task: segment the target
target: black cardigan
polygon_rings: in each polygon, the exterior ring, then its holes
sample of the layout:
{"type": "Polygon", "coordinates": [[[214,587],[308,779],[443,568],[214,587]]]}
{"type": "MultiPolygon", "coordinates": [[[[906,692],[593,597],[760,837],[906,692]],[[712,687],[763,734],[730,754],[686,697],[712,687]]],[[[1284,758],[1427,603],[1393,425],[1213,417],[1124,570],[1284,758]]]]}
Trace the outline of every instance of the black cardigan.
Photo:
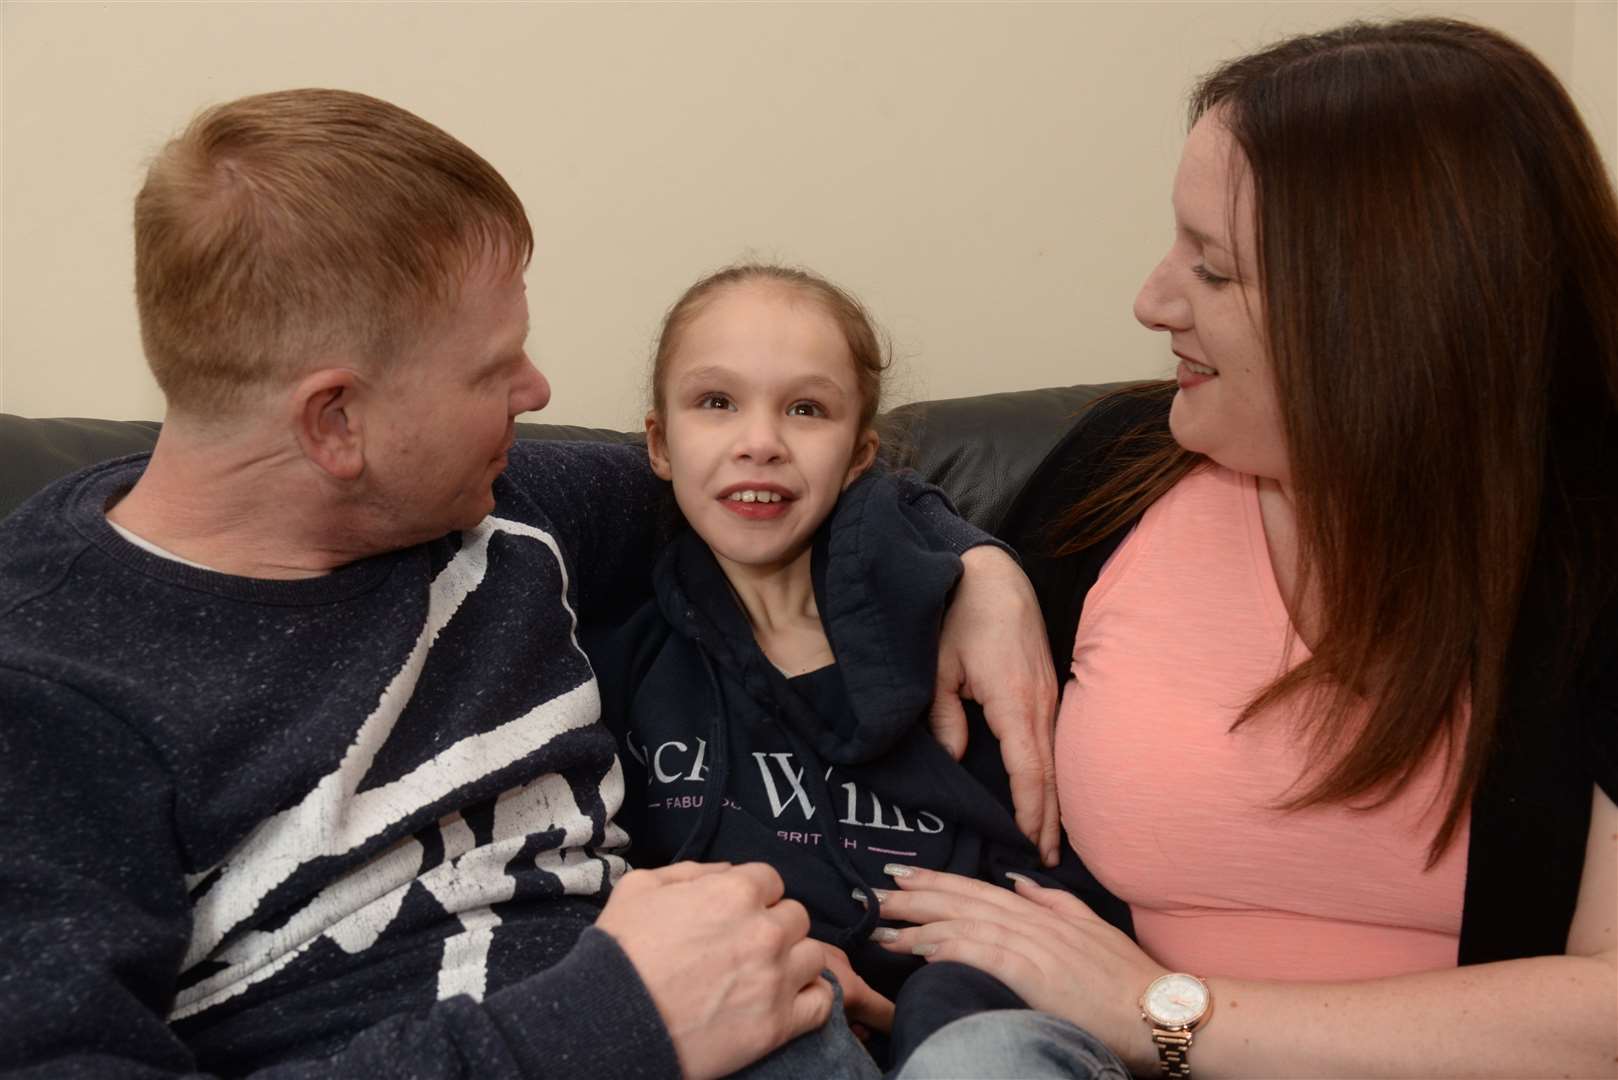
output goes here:
{"type": "MultiPolygon", "coordinates": [[[[1543,688],[1563,643],[1549,631],[1559,616],[1553,590],[1531,574],[1512,644],[1497,743],[1473,800],[1459,951],[1460,964],[1563,953],[1578,895],[1591,816],[1592,784],[1618,800],[1618,605],[1609,603],[1578,663],[1572,689],[1547,701],[1543,688]]],[[[1084,599],[1106,561],[1135,524],[1133,520],[1087,549],[1055,557],[1051,523],[1129,458],[1127,434],[1166,426],[1172,388],[1105,399],[1081,417],[1044,460],[1009,513],[1001,534],[1018,552],[1041,600],[1059,682],[1065,682],[1084,599]]]]}

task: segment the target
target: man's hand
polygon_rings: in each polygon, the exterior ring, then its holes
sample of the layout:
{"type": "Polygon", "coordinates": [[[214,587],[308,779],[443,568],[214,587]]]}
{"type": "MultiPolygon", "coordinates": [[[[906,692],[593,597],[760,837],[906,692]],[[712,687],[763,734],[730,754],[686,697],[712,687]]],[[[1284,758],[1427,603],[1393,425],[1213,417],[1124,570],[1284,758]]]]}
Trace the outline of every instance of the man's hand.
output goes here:
{"type": "Polygon", "coordinates": [[[936,738],[957,759],[965,750],[966,720],[960,698],[971,698],[982,706],[988,725],[1000,741],[1019,827],[1038,847],[1047,866],[1058,862],[1059,826],[1052,745],[1057,689],[1042,617],[1032,587],[1014,560],[997,548],[985,545],[970,549],[961,557],[965,570],[944,620],[935,696],[929,722],[936,738]]]}
{"type": "Polygon", "coordinates": [[[833,989],[820,975],[825,959],[821,943],[808,938],[809,920],[803,905],[784,899],[781,876],[765,864],[700,864],[686,862],[655,870],[633,870],[620,880],[595,925],[613,936],[639,972],[671,1035],[685,1076],[696,1080],[727,1075],[824,1023],[833,1004],[833,989]]]}

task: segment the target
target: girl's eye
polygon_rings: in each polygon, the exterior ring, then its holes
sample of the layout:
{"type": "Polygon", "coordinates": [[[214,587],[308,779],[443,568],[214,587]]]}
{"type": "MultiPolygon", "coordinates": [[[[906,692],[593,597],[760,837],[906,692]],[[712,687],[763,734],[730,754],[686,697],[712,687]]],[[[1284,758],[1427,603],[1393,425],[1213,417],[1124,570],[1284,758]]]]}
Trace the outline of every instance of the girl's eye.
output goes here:
{"type": "Polygon", "coordinates": [[[732,404],[727,395],[716,393],[704,394],[699,400],[698,407],[702,409],[718,409],[723,410],[732,408],[732,404]]]}
{"type": "Polygon", "coordinates": [[[1198,263],[1191,268],[1192,274],[1205,284],[1216,288],[1227,284],[1231,279],[1212,272],[1204,263],[1198,263]]]}
{"type": "Polygon", "coordinates": [[[817,403],[810,401],[801,401],[790,405],[787,411],[788,416],[822,417],[826,415],[825,410],[817,403]]]}

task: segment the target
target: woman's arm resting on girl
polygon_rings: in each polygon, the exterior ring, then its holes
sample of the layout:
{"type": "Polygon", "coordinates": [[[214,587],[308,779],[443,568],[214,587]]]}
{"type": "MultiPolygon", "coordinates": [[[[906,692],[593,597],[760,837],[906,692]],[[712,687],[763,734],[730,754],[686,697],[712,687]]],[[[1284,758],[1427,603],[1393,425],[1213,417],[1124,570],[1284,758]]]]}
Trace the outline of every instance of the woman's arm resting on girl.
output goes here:
{"type": "MultiPolygon", "coordinates": [[[[1229,1076],[1353,1077],[1394,1076],[1618,1076],[1618,806],[1597,787],[1580,896],[1564,955],[1508,961],[1352,983],[1287,983],[1208,978],[1215,1006],[1208,1022],[1196,1033],[1192,1057],[1198,1078],[1229,1076]]],[[[1066,1018],[1100,1038],[1141,1075],[1157,1075],[1157,1053],[1138,1008],[1138,996],[1163,968],[1069,894],[1019,883],[1016,894],[983,882],[918,870],[898,880],[902,888],[881,901],[884,917],[921,924],[903,931],[889,948],[901,952],[921,948],[930,959],[968,962],[999,977],[1034,1007],[1066,1018]]]]}
{"type": "Polygon", "coordinates": [[[961,555],[964,571],[943,623],[935,697],[929,722],[937,739],[958,759],[965,748],[967,721],[960,699],[971,698],[982,706],[987,723],[1000,742],[1019,829],[1038,846],[1046,866],[1057,864],[1059,829],[1052,744],[1057,691],[1043,620],[1031,584],[1013,559],[995,546],[979,545],[961,555]]]}

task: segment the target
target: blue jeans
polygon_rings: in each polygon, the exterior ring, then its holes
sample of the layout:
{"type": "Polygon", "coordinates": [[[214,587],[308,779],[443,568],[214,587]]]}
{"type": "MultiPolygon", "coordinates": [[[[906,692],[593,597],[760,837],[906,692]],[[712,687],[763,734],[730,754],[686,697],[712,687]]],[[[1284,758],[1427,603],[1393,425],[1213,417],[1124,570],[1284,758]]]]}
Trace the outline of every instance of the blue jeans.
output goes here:
{"type": "Polygon", "coordinates": [[[1121,1060],[1099,1040],[1069,1022],[1044,1013],[1024,1009],[981,1012],[950,1023],[922,1043],[899,1070],[893,1080],[1070,1080],[1130,1080],[1129,1070],[1121,1060]]]}
{"type": "Polygon", "coordinates": [[[995,1010],[1027,1009],[1024,1000],[997,978],[973,967],[955,962],[945,961],[926,965],[909,976],[898,995],[889,1055],[890,1069],[896,1074],[916,1049],[948,1024],[973,1014],[995,1010]]]}
{"type": "Polygon", "coordinates": [[[843,1009],[843,993],[835,977],[828,970],[822,974],[833,986],[835,996],[833,1008],[827,1021],[818,1029],[805,1033],[761,1060],[731,1075],[732,1080],[879,1080],[882,1072],[849,1027],[843,1009]]]}
{"type": "MultiPolygon", "coordinates": [[[[945,1025],[916,1048],[891,1080],[1131,1080],[1128,1068],[1100,1041],[1064,1019],[1027,1009],[1001,1009],[979,1012],[945,1025]]],[[[882,1073],[848,1026],[842,1008],[842,991],[828,971],[836,995],[832,1012],[824,1026],[801,1036],[760,1061],[732,1075],[732,1080],[877,1080],[882,1073]]]]}

